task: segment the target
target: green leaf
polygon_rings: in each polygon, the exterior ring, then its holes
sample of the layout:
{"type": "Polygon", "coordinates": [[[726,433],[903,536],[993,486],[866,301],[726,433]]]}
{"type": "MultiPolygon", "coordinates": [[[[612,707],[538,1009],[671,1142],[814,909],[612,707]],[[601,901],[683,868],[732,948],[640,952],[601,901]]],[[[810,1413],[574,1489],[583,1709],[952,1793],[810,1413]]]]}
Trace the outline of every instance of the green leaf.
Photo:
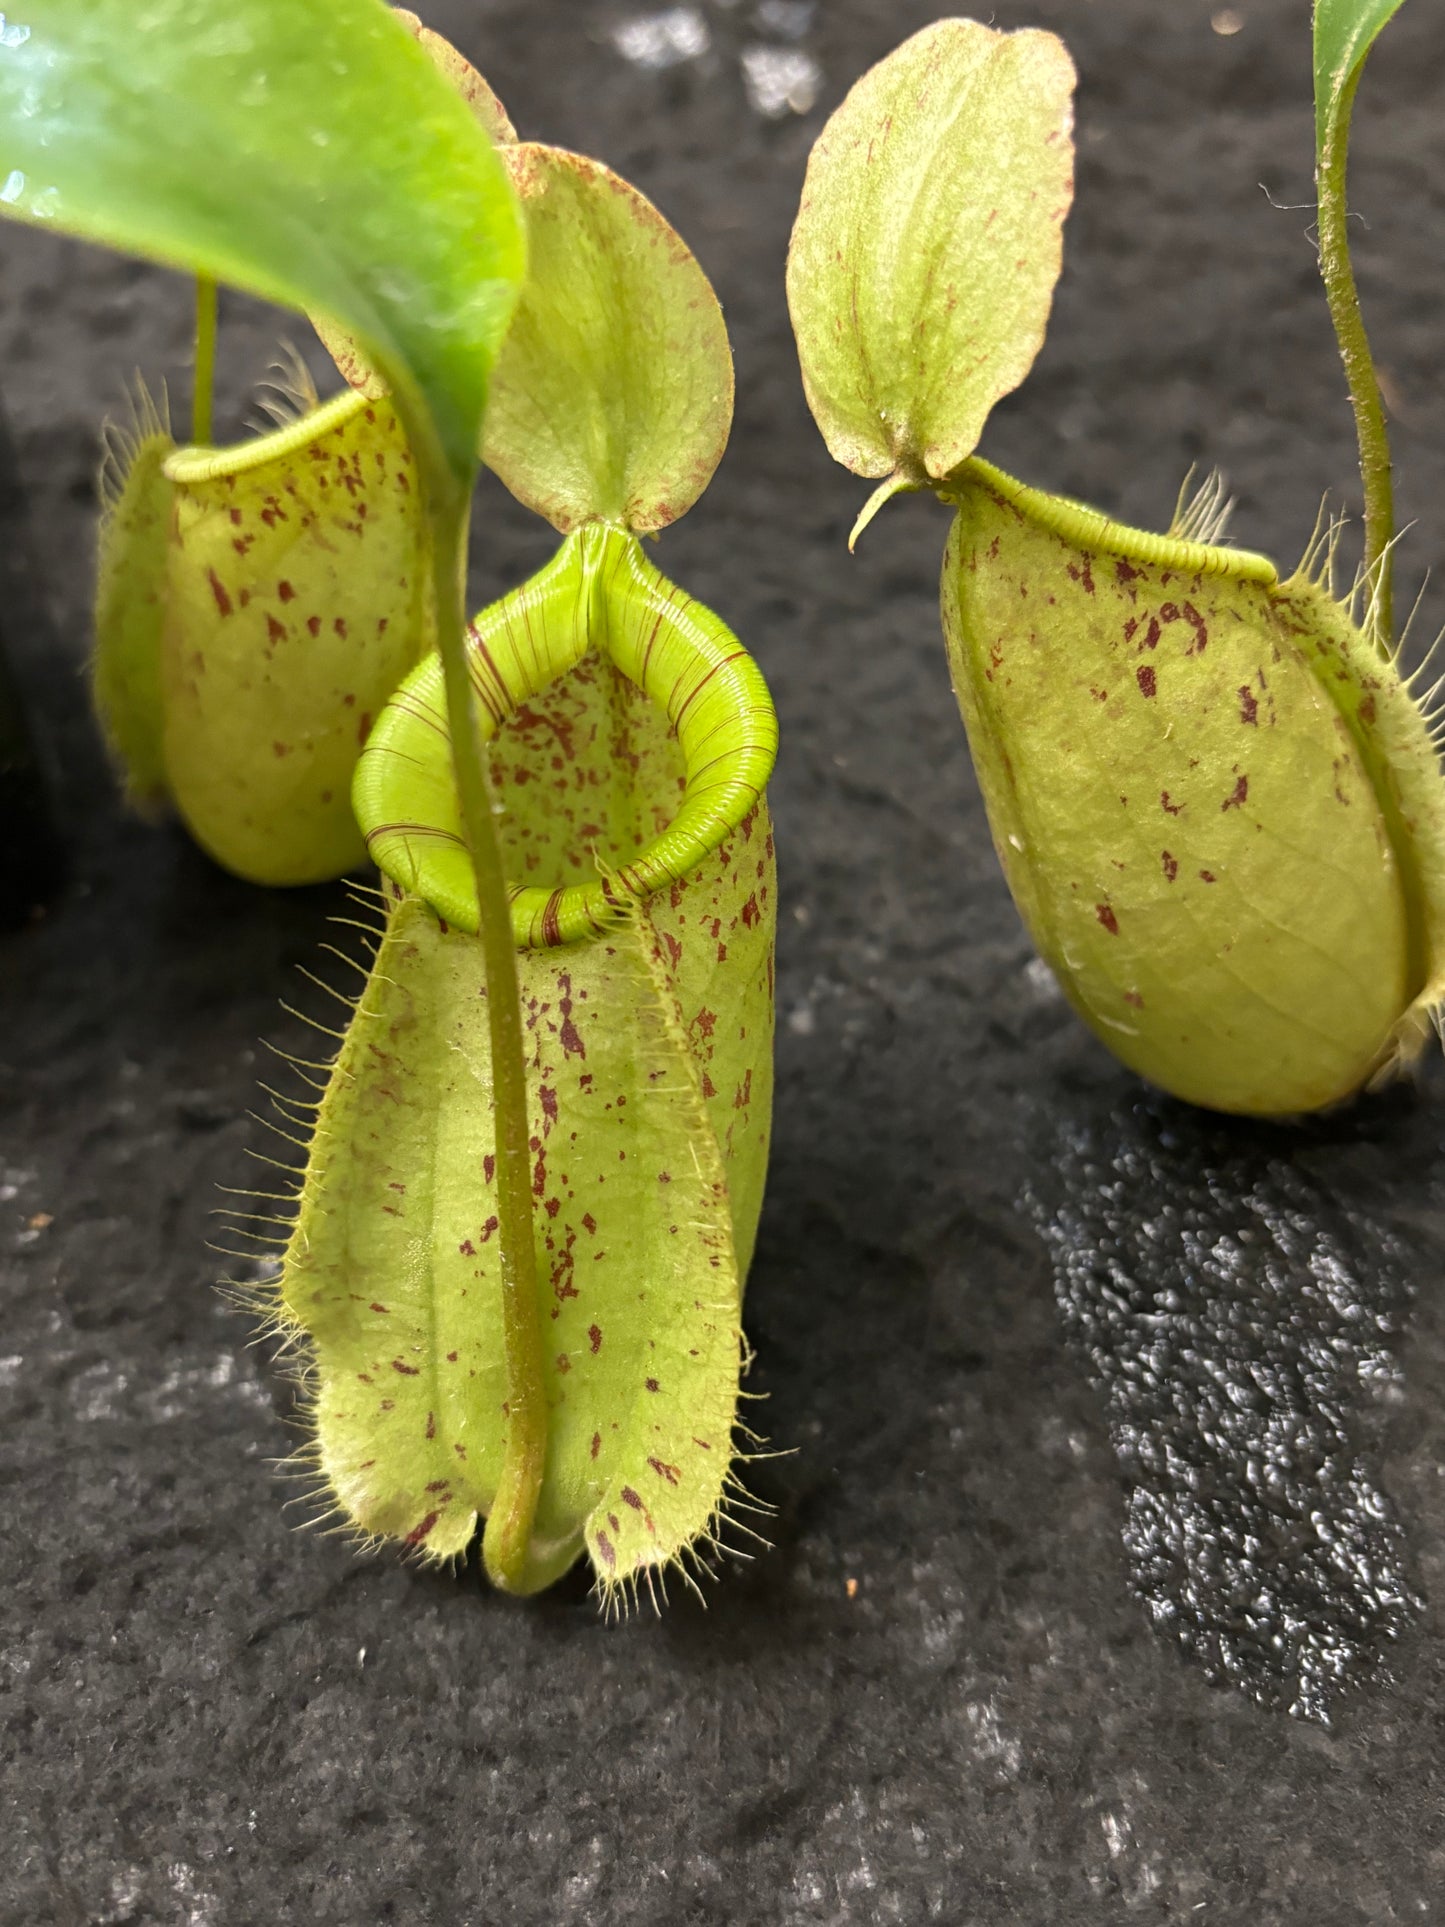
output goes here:
{"type": "MultiPolygon", "coordinates": [[[[394,16],[415,38],[434,65],[466,103],[494,143],[500,147],[515,143],[517,136],[505,109],[485,79],[446,39],[425,26],[415,14],[398,7],[394,16]]],[[[321,313],[312,313],[310,317],[319,337],[349,385],[375,400],[387,394],[387,383],[368,362],[347,330],[321,313]]]]}
{"type": "Polygon", "coordinates": [[[404,9],[395,9],[395,16],[415,37],[439,70],[463,98],[495,144],[502,146],[516,143],[517,134],[501,102],[483,77],[444,37],[424,25],[414,13],[404,9]]]}
{"type": "Polygon", "coordinates": [[[396,387],[408,420],[460,483],[472,473],[490,368],[507,323],[523,263],[523,245],[512,197],[488,137],[415,39],[375,0],[146,0],[40,0],[0,33],[0,202],[15,215],[229,282],[286,305],[323,311],[349,327],[396,387]]]}
{"type": "Polygon", "coordinates": [[[942,20],[916,34],[859,81],[824,128],[811,157],[788,259],[788,297],[808,401],[833,457],[859,475],[919,484],[945,477],[973,452],[991,407],[1023,380],[1042,343],[1062,254],[1062,226],[1072,199],[1072,64],[1060,40],[1039,30],[1005,34],[966,20],[942,20]]]}
{"type": "Polygon", "coordinates": [[[545,145],[525,144],[504,150],[503,159],[521,199],[527,227],[529,272],[514,322],[498,361],[482,456],[517,497],[565,532],[593,519],[616,522],[638,533],[655,532],[682,516],[706,487],[727,443],[733,407],[733,366],[718,299],[690,250],[648,200],[601,163],[545,145]]]}
{"type": "MultiPolygon", "coordinates": [[[[733,370],[724,320],[714,291],[685,243],[646,198],[602,163],[554,147],[530,143],[502,147],[502,158],[523,203],[528,240],[528,275],[494,375],[481,455],[516,497],[565,533],[593,521],[613,522],[640,534],[656,532],[685,514],[706,487],[727,444],[733,405],[733,370]]],[[[385,387],[342,333],[318,321],[318,331],[346,380],[361,393],[377,396],[385,387]]]]}
{"type": "Polygon", "coordinates": [[[1314,15],[1314,74],[1317,144],[1322,153],[1331,142],[1342,120],[1347,122],[1353,94],[1367,56],[1376,38],[1403,4],[1403,0],[1316,0],[1314,15]]]}

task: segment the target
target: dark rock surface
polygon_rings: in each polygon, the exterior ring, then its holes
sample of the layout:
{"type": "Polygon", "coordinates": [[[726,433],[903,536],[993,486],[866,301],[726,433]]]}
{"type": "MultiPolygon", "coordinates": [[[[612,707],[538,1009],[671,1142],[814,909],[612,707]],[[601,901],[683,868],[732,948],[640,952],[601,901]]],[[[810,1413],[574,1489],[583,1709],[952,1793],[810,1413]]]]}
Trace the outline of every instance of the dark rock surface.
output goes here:
{"type": "MultiPolygon", "coordinates": [[[[340,893],[259,894],[218,874],[178,836],[121,817],[86,717],[82,681],[96,424],[132,370],[178,373],[189,319],[179,282],[43,235],[1,232],[0,379],[31,501],[31,550],[64,650],[22,649],[20,667],[65,778],[73,881],[47,920],[1,943],[0,1462],[4,1470],[0,1922],[148,1923],[996,1923],[1213,1922],[1249,1927],[1374,1927],[1444,1914],[1445,1536],[1445,1075],[1302,1128],[1232,1128],[1150,1097],[1078,1028],[1038,973],[996,870],[946,677],[934,602],[944,518],[916,500],[890,507],[850,562],[842,544],[863,489],[830,464],[803,407],[781,293],[781,261],[809,141],[847,83],[939,5],[699,3],[712,45],[659,71],[625,58],[612,34],[628,11],[589,0],[446,0],[430,16],[488,71],[523,131],[603,156],[654,197],[692,243],[724,298],[739,364],[738,428],[714,488],[662,548],[664,567],[739,629],[772,679],[786,733],[775,793],[783,877],[776,1161],[747,1316],[773,1457],[751,1467],[775,1546],[696,1601],[606,1627],[578,1579],[527,1607],[293,1530],[271,1463],[293,1443],[272,1377],[211,1285],[217,1186],[248,1184],[261,1037],[295,1048],[296,967],[313,963],[340,893]],[[816,108],[768,120],[750,97],[778,77],[758,48],[807,53],[822,73],[816,108]],[[1282,1456],[1276,1503],[1242,1469],[1264,1434],[1282,1456]],[[1217,1395],[1253,1372],[1256,1400],[1217,1395]]],[[[1020,475],[1160,526],[1190,461],[1223,464],[1239,496],[1238,537],[1291,560],[1327,487],[1349,489],[1352,433],[1302,210],[1310,195],[1311,121],[1304,0],[1240,0],[1238,33],[1213,30],[1209,0],[1000,0],[997,22],[1063,31],[1081,68],[1079,193],[1050,341],[1033,378],[991,424],[985,449],[1020,475]]],[[[1355,183],[1362,283],[1396,410],[1407,584],[1445,543],[1445,130],[1441,17],[1409,6],[1378,52],[1360,104],[1355,183]]],[[[531,571],[550,534],[486,485],[475,545],[479,597],[531,571]]],[[[222,338],[231,429],[272,350],[277,319],[232,297],[222,338]]]]}

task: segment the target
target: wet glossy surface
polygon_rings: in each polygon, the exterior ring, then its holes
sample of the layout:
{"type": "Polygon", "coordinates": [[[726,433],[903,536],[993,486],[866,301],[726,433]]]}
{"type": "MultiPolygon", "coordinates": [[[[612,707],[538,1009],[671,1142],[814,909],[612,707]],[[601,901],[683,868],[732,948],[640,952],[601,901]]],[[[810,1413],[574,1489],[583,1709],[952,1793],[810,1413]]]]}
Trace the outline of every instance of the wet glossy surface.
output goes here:
{"type": "MultiPolygon", "coordinates": [[[[1152,1107],[1072,1019],[1031,957],[997,873],[947,681],[935,599],[947,518],[918,500],[891,504],[850,561],[844,542],[865,489],[831,466],[803,407],[782,304],[782,255],[809,140],[851,76],[942,6],[830,0],[794,40],[764,6],[699,4],[708,47],[658,68],[623,57],[613,31],[663,8],[571,0],[449,0],[432,15],[490,75],[523,133],[604,155],[677,223],[719,288],[738,356],[739,427],[715,482],[656,558],[735,628],[771,678],[785,734],[774,796],[782,888],[777,1155],[747,1307],[755,1426],[788,1455],[749,1466],[775,1548],[666,1614],[607,1629],[578,1585],[522,1608],[294,1530],[270,1462],[294,1443],[275,1385],[212,1285],[215,1188],[251,1184],[261,1037],[315,1056],[281,999],[330,1020],[296,968],[317,966],[340,896],[258,894],[219,876],[176,838],[118,818],[82,708],[85,566],[97,419],[138,362],[153,375],[182,365],[188,296],[132,265],[0,229],[0,364],[65,660],[27,646],[22,666],[70,779],[76,884],[46,925],[0,948],[0,1711],[4,1740],[0,1921],[249,1927],[258,1922],[812,1927],[1388,1926],[1436,1920],[1445,1904],[1445,1646],[1445,1072],[1304,1130],[1238,1131],[1152,1107]],[[1256,1489],[1204,1435],[1271,1430],[1286,1477],[1254,1519],[1300,1557],[1264,1576],[1317,1635],[1276,1650],[1220,1576],[1176,1555],[1195,1522],[1235,1559],[1256,1489]],[[1378,1610],[1300,1519],[1353,1530],[1352,1484],[1384,1501],[1360,1528],[1403,1605],[1378,1610]],[[802,50],[822,75],[815,107],[764,118],[748,92],[746,52],[802,50]],[[1263,1372],[1273,1402],[1237,1409],[1203,1363],[1263,1372]],[[1306,1658],[1332,1722],[1289,1716],[1306,1658]],[[1151,1381],[1148,1301],[1178,1289],[1151,1381]],[[1178,1601],[1196,1650],[1152,1624],[1148,1601],[1178,1601]],[[1112,1264],[1129,1279],[1117,1307],[1100,1292],[1112,1264]],[[1246,1687],[1222,1684],[1224,1634],[1246,1687]]],[[[1167,516],[1188,463],[1223,461],[1241,498],[1237,536],[1290,562],[1307,541],[1323,487],[1350,478],[1350,426],[1302,213],[1273,210],[1309,195],[1309,57],[1296,0],[1242,0],[1238,33],[1213,30],[1214,0],[1008,0],[997,19],[1066,31],[1081,69],[1079,194],[1051,341],[1034,376],[990,427],[986,452],[1011,472],[1148,524],[1167,516]]],[[[1438,9],[1405,7],[1361,96],[1355,205],[1369,217],[1363,291],[1398,400],[1406,578],[1445,551],[1445,397],[1439,382],[1445,243],[1438,9]]],[[[477,522],[477,595],[520,581],[552,550],[549,532],[489,487],[477,522]]],[[[223,303],[224,420],[275,352],[271,318],[223,303]]]]}
{"type": "Polygon", "coordinates": [[[1154,1099],[1123,1116],[1063,1125],[1031,1200],[1052,1255],[1060,1316],[1099,1390],[1125,1490],[1123,1537],[1132,1585],[1157,1629],[1180,1644],[1212,1680],[1239,1687],[1263,1704],[1327,1724],[1337,1692],[1395,1679],[1388,1653],[1425,1606],[1410,1577],[1407,1531],[1380,1482],[1370,1409],[1406,1399],[1400,1348],[1420,1256],[1385,1225],[1336,1198],[1293,1158],[1290,1138],[1214,1122],[1154,1099]]]}

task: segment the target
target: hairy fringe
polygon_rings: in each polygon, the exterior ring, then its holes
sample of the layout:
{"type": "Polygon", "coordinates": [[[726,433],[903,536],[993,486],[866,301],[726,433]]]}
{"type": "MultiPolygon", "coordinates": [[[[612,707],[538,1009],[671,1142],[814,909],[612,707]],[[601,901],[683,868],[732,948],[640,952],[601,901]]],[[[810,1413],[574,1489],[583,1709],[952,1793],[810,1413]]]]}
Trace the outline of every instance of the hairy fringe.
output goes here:
{"type": "Polygon", "coordinates": [[[320,404],[312,374],[294,344],[284,339],[279,346],[277,359],[270,365],[267,376],[257,387],[255,400],[259,414],[248,417],[247,426],[254,434],[262,435],[291,426],[316,410],[320,404]]]}
{"type": "MultiPolygon", "coordinates": [[[[1432,575],[1427,571],[1398,637],[1392,640],[1378,634],[1380,573],[1357,566],[1347,591],[1341,592],[1339,581],[1339,549],[1349,516],[1331,509],[1325,497],[1300,562],[1296,575],[1328,594],[1341,608],[1349,620],[1376,644],[1419,707],[1436,750],[1445,749],[1445,674],[1438,674],[1445,629],[1436,634],[1413,669],[1404,669],[1432,575]]],[[[1408,526],[1392,539],[1389,552],[1410,532],[1408,526]]]]}
{"type": "Polygon", "coordinates": [[[1349,518],[1341,511],[1332,511],[1327,494],[1322,498],[1314,527],[1298,566],[1297,574],[1312,585],[1323,588],[1333,601],[1340,601],[1337,585],[1337,559],[1341,536],[1349,518]]]}
{"type": "MultiPolygon", "coordinates": [[[[302,1526],[349,1538],[362,1556],[379,1551],[385,1541],[358,1528],[341,1509],[321,1467],[313,1415],[319,1390],[309,1334],[284,1308],[283,1293],[286,1264],[306,1196],[310,1153],[322,1139],[321,1110],[334,1073],[344,1031],[320,1022],[308,1012],[282,1002],[286,1014],[335,1043],[336,1049],[320,1058],[304,1058],[267,1039],[263,1045],[302,1088],[290,1092],[258,1079],[272,1116],[255,1109],[248,1114],[264,1129],[290,1147],[291,1154],[277,1158],[248,1145],[247,1155],[277,1175],[255,1187],[221,1186],[224,1202],[213,1212],[226,1236],[236,1238],[251,1249],[212,1245],[246,1265],[253,1275],[224,1278],[217,1285],[225,1302],[252,1323],[251,1345],[272,1347],[271,1369],[292,1391],[295,1405],[284,1421],[299,1435],[296,1449],[273,1464],[276,1477],[304,1487],[285,1501],[285,1509],[305,1508],[302,1526]]],[[[361,931],[374,948],[383,932],[379,924],[346,915],[329,919],[338,926],[361,931]]],[[[358,1001],[303,967],[301,975],[351,1013],[358,1001]]],[[[334,944],[321,947],[367,980],[368,965],[334,944]]],[[[377,905],[354,887],[347,890],[349,905],[375,913],[377,905]]]]}
{"type": "Polygon", "coordinates": [[[138,370],[125,391],[127,418],[119,421],[107,417],[101,429],[101,459],[95,480],[103,530],[114,516],[139,453],[146,443],[158,437],[173,440],[168,390],[163,381],[157,402],[138,370]]]}
{"type": "MultiPolygon", "coordinates": [[[[663,1605],[669,1604],[666,1585],[668,1574],[676,1574],[706,1610],[708,1601],[703,1585],[720,1583],[724,1562],[749,1564],[762,1552],[772,1550],[772,1542],[739,1515],[765,1520],[776,1516],[779,1509],[749,1490],[737,1468],[761,1460],[792,1455],[790,1450],[768,1450],[768,1441],[734,1416],[730,1453],[719,1500],[698,1536],[667,1555],[618,1578],[594,1568],[591,1592],[603,1621],[616,1626],[640,1609],[644,1587],[655,1615],[660,1617],[659,1591],[663,1605]],[[729,1535],[748,1544],[732,1542],[729,1535]]],[[[756,1356],[741,1329],[738,1333],[740,1374],[747,1374],[756,1356]]],[[[763,1399],[768,1395],[739,1392],[739,1398],[763,1399]]]]}
{"type": "Polygon", "coordinates": [[[1188,493],[1196,471],[1192,465],[1182,483],[1167,534],[1172,538],[1212,546],[1221,544],[1237,503],[1228,493],[1226,481],[1220,469],[1212,470],[1190,498],[1188,493]]]}

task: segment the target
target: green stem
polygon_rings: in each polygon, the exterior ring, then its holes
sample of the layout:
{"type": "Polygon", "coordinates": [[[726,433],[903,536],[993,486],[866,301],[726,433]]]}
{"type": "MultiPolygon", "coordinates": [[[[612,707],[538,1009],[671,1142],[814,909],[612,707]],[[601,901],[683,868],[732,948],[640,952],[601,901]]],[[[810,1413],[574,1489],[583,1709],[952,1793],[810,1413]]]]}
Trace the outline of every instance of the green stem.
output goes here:
{"type": "Polygon", "coordinates": [[[1346,168],[1350,123],[1358,74],[1342,95],[1320,149],[1317,167],[1317,187],[1321,273],[1347,378],[1356,427],[1365,510],[1365,576],[1371,596],[1377,640],[1387,645],[1393,637],[1393,486],[1388,434],[1380,389],[1362,316],[1349,250],[1346,168]]]}
{"type": "Polygon", "coordinates": [[[213,440],[213,398],[217,332],[218,289],[215,280],[204,276],[197,276],[194,368],[191,437],[193,444],[199,447],[211,446],[213,440]]]}
{"type": "Polygon", "coordinates": [[[498,1490],[484,1530],[483,1556],[488,1576],[501,1591],[527,1593],[547,1583],[530,1556],[531,1536],[545,1469],[548,1424],[539,1321],[531,1175],[529,1107],[515,949],[504,868],[468,668],[464,606],[465,540],[469,500],[453,481],[447,501],[435,503],[433,561],[438,641],[443,664],[449,727],[462,824],[474,870],[485,976],[493,1084],[501,1283],[507,1401],[507,1431],[498,1490]]]}

